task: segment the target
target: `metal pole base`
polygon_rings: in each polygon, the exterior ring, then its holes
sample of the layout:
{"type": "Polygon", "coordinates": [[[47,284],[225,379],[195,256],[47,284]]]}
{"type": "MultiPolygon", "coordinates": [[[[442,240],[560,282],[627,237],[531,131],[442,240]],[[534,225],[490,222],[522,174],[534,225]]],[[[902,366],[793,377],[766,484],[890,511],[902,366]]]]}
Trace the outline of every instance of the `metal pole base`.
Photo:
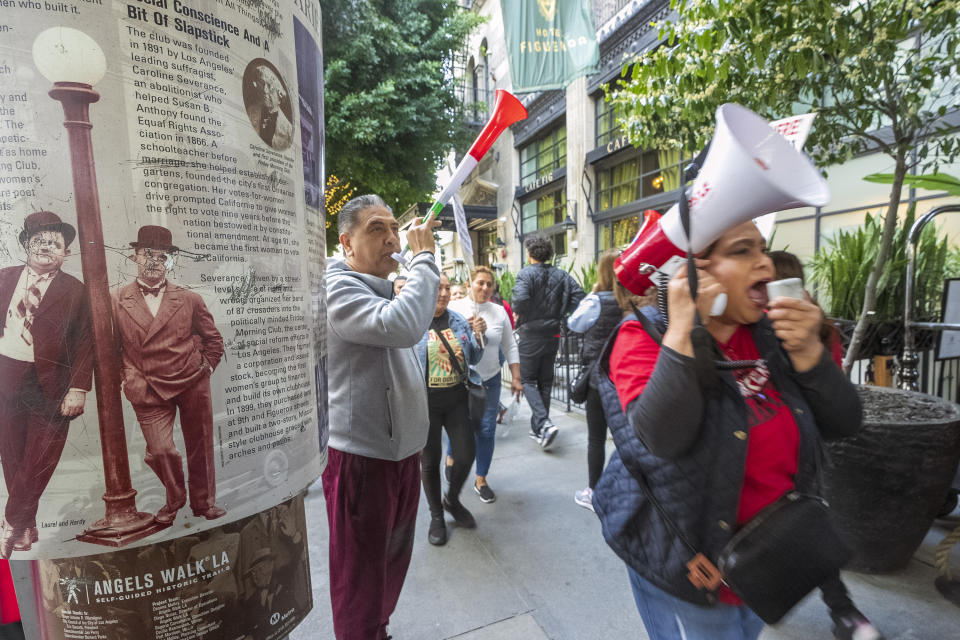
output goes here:
{"type": "Polygon", "coordinates": [[[156,533],[171,526],[173,522],[164,524],[156,522],[152,514],[137,511],[135,501],[136,491],[131,489],[117,494],[105,494],[103,498],[106,504],[106,514],[83,533],[75,538],[79,541],[114,547],[121,547],[156,533]]]}
{"type": "Polygon", "coordinates": [[[153,514],[133,511],[125,514],[119,514],[111,518],[105,517],[94,522],[92,526],[76,538],[78,541],[112,547],[122,547],[172,526],[172,522],[166,524],[156,523],[153,514]]]}

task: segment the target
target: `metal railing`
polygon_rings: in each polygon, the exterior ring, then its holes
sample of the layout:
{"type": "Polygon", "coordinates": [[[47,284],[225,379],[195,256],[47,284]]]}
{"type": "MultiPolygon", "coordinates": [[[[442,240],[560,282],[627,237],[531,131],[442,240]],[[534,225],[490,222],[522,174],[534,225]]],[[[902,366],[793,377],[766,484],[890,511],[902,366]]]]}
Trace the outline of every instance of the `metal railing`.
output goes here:
{"type": "Polygon", "coordinates": [[[917,381],[920,373],[917,368],[919,361],[915,343],[914,329],[927,329],[939,331],[946,329],[960,329],[960,325],[945,323],[916,322],[912,321],[913,307],[913,293],[917,248],[917,244],[922,230],[935,217],[944,213],[955,213],[960,212],[960,205],[945,205],[933,209],[925,214],[913,224],[908,235],[908,260],[906,276],[904,322],[904,348],[898,373],[899,383],[900,388],[909,390],[920,391],[919,385],[917,381]]]}

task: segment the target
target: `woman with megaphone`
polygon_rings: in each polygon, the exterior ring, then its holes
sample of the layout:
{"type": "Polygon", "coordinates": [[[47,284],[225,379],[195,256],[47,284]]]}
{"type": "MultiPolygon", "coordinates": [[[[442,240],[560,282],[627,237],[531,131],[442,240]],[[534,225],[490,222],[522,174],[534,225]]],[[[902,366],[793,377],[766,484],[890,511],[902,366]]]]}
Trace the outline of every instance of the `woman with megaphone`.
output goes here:
{"type": "MultiPolygon", "coordinates": [[[[766,286],[775,276],[764,238],[751,221],[730,228],[695,258],[695,279],[684,266],[667,283],[667,317],[649,306],[621,324],[601,358],[601,390],[617,449],[594,492],[594,507],[601,519],[606,540],[626,563],[635,602],[652,640],[751,640],[758,637],[765,622],[775,622],[813,587],[837,578],[839,568],[848,557],[842,544],[829,537],[830,522],[792,527],[786,542],[777,538],[783,526],[770,524],[792,511],[798,496],[819,495],[820,439],[854,435],[863,417],[858,394],[820,341],[821,310],[809,300],[783,297],[768,299],[766,286]],[[738,546],[744,538],[755,545],[758,534],[768,556],[785,563],[783,567],[768,558],[752,568],[738,546]],[[727,300],[722,314],[711,316],[715,299],[723,293],[727,300]]],[[[837,621],[836,636],[850,639],[863,614],[852,608],[850,621],[837,621]]]]}

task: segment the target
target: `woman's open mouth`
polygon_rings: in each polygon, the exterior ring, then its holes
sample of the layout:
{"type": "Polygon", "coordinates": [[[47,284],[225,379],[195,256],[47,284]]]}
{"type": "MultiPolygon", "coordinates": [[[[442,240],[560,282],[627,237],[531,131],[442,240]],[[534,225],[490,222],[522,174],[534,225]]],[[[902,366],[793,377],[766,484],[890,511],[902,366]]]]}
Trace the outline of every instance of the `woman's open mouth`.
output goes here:
{"type": "Polygon", "coordinates": [[[748,299],[759,308],[764,309],[768,306],[769,300],[766,286],[770,279],[762,279],[751,286],[747,292],[748,299]]]}

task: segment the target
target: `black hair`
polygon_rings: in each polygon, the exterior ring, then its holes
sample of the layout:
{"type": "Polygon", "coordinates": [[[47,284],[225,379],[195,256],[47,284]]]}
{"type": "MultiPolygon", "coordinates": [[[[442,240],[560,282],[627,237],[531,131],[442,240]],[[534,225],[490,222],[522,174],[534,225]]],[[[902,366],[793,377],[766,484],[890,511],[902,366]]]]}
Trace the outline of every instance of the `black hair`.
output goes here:
{"type": "Polygon", "coordinates": [[[548,238],[537,235],[525,239],[525,246],[530,257],[538,262],[547,263],[553,256],[554,251],[552,241],[548,238]]]}

